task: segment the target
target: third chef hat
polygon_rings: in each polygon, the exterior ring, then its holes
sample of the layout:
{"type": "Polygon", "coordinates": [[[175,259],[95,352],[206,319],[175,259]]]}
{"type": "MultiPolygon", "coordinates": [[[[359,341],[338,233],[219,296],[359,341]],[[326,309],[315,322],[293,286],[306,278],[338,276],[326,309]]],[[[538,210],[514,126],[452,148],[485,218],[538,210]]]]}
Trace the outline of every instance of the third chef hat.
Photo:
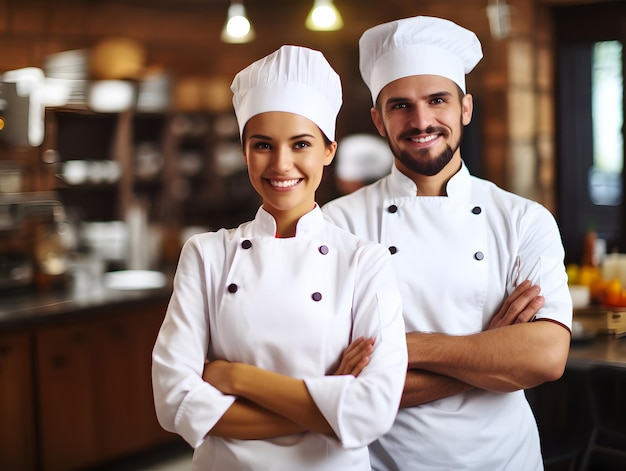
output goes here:
{"type": "Polygon", "coordinates": [[[386,141],[378,135],[368,134],[353,134],[345,137],[338,142],[337,155],[336,174],[337,178],[347,181],[360,181],[367,182],[376,180],[388,174],[391,170],[393,163],[394,157],[386,141]]]}
{"type": "Polygon", "coordinates": [[[284,45],[276,51],[250,65],[238,73],[232,82],[233,102],[241,136],[248,120],[257,114],[273,111],[289,112],[303,116],[314,122],[331,142],[335,140],[336,119],[342,104],[342,94],[340,78],[327,61],[321,52],[300,46],[284,45]]]}
{"type": "Polygon", "coordinates": [[[465,75],[473,69],[482,57],[481,44],[474,33],[448,20],[433,17],[418,16],[385,23],[368,29],[359,39],[360,59],[360,70],[363,79],[370,90],[374,104],[383,87],[389,83],[400,78],[416,75],[439,75],[452,79],[465,93],[465,75]]]}

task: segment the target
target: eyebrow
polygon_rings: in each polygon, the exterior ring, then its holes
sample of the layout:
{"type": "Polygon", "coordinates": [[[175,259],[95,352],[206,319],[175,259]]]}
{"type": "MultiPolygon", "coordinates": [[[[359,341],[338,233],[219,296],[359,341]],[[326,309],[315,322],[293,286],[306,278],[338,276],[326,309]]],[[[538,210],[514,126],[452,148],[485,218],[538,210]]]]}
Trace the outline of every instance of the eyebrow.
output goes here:
{"type": "MultiPolygon", "coordinates": [[[[316,137],[312,134],[306,133],[301,133],[303,134],[296,135],[289,138],[289,140],[296,140],[304,138],[314,138],[316,137]]],[[[260,134],[254,134],[250,136],[249,135],[248,139],[257,138],[255,139],[268,140],[273,140],[273,138],[272,137],[260,134]]]]}
{"type": "MultiPolygon", "coordinates": [[[[451,97],[453,96],[452,92],[446,91],[440,91],[429,94],[424,97],[429,100],[438,97],[451,97]]],[[[390,104],[403,103],[408,102],[413,100],[406,97],[397,96],[399,97],[391,97],[386,100],[385,104],[390,104]]]]}

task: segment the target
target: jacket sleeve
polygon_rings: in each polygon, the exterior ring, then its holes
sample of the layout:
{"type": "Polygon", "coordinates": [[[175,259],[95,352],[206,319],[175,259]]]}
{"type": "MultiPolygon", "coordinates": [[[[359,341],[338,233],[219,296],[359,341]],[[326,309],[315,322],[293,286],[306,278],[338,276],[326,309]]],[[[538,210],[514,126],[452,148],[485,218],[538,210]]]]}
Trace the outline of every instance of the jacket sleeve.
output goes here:
{"type": "Polygon", "coordinates": [[[573,312],[571,296],[568,289],[564,250],[558,227],[552,214],[544,207],[537,203],[532,203],[523,220],[520,230],[519,261],[519,281],[529,279],[540,286],[546,302],[537,314],[536,319],[548,319],[559,323],[571,330],[573,312]]]}
{"type": "Polygon", "coordinates": [[[306,385],[316,404],[331,426],[345,448],[364,446],[374,441],[390,429],[397,414],[406,376],[407,364],[407,350],[400,298],[391,264],[390,254],[381,246],[368,243],[361,252],[354,290],[353,321],[353,339],[360,336],[376,338],[375,347],[369,363],[357,378],[350,375],[305,379],[306,385]]]}
{"type": "Polygon", "coordinates": [[[208,432],[212,428],[234,401],[235,397],[225,395],[202,379],[204,364],[208,349],[209,335],[207,291],[206,273],[198,237],[193,237],[183,246],[174,280],[173,293],[153,350],[152,361],[152,371],[153,391],[157,418],[164,429],[179,434],[194,448],[200,445],[208,432]]]}

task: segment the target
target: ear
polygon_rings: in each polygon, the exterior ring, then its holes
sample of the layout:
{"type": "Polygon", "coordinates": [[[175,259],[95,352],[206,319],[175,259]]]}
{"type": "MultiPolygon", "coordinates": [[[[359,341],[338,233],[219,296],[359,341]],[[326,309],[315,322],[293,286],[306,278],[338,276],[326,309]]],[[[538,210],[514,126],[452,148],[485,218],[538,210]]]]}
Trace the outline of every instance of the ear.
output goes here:
{"type": "Polygon", "coordinates": [[[337,142],[333,140],[326,148],[325,155],[323,163],[324,167],[330,165],[333,160],[336,153],[337,146],[337,142]]]}
{"type": "Polygon", "coordinates": [[[461,103],[462,107],[462,122],[464,126],[467,126],[471,121],[472,116],[473,112],[473,98],[471,94],[465,94],[463,98],[461,103]]]}
{"type": "Polygon", "coordinates": [[[370,111],[372,120],[380,136],[386,138],[387,136],[383,121],[381,115],[376,107],[372,107],[370,111]]]}

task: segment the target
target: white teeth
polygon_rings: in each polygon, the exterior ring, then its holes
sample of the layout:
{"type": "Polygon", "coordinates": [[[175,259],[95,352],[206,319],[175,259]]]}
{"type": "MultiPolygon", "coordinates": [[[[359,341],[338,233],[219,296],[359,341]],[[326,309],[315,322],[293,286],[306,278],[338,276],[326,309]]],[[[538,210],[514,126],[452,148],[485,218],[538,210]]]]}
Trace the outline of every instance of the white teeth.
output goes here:
{"type": "Polygon", "coordinates": [[[280,187],[281,188],[285,188],[289,187],[294,186],[299,182],[299,179],[293,179],[291,180],[284,180],[278,181],[274,180],[270,180],[272,186],[280,187]]]}
{"type": "Polygon", "coordinates": [[[437,135],[430,135],[426,137],[414,138],[411,139],[414,141],[420,143],[426,143],[431,141],[437,138],[437,135]]]}

